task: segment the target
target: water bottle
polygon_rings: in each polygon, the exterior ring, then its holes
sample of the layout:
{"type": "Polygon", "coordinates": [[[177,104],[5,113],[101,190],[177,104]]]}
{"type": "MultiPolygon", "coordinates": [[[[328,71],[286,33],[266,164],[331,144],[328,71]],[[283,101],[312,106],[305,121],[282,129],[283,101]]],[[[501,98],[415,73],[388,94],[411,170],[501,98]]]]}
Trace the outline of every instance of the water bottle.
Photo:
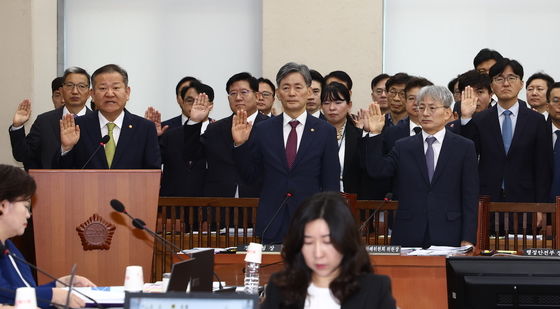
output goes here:
{"type": "Polygon", "coordinates": [[[260,264],[259,263],[251,262],[247,262],[245,268],[244,291],[245,293],[254,295],[258,294],[259,284],[259,268],[260,264]]]}
{"type": "Polygon", "coordinates": [[[244,292],[250,294],[257,295],[259,287],[259,267],[261,263],[262,251],[262,245],[257,243],[250,243],[247,249],[247,253],[245,259],[246,264],[245,269],[244,292]]]}

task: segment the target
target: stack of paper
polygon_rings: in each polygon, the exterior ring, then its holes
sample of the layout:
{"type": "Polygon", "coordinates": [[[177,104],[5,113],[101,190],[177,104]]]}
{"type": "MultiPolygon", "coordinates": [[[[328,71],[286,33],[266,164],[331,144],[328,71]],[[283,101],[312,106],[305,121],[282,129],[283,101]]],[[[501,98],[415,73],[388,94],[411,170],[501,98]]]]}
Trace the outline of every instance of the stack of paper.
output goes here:
{"type": "Polygon", "coordinates": [[[410,251],[407,255],[416,256],[440,256],[459,255],[464,254],[472,250],[473,246],[469,244],[469,246],[456,247],[440,246],[432,246],[427,249],[418,249],[410,251]]]}

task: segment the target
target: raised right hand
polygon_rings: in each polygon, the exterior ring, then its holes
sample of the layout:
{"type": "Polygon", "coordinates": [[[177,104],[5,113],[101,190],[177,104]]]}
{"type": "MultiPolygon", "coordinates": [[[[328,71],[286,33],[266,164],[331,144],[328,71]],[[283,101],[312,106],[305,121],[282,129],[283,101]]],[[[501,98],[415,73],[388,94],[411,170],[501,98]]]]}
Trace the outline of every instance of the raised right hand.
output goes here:
{"type": "Polygon", "coordinates": [[[191,109],[189,119],[196,122],[201,122],[207,119],[209,114],[211,110],[211,104],[209,103],[208,96],[204,93],[200,93],[195,100],[191,109]]]}
{"type": "Polygon", "coordinates": [[[367,110],[361,110],[360,115],[360,119],[363,123],[363,130],[375,134],[380,134],[382,131],[385,124],[385,115],[381,112],[379,104],[375,102],[371,103],[367,110]]]}
{"type": "Polygon", "coordinates": [[[12,126],[15,127],[19,127],[25,124],[29,119],[31,115],[31,101],[28,99],[24,99],[23,101],[19,103],[18,107],[15,114],[14,114],[12,126]]]}
{"type": "Polygon", "coordinates": [[[236,115],[234,115],[232,122],[232,136],[235,146],[239,146],[244,143],[249,139],[250,133],[252,129],[252,123],[247,121],[247,112],[243,110],[238,110],[236,115]]]}
{"type": "Polygon", "coordinates": [[[60,128],[61,146],[64,151],[69,151],[76,145],[79,140],[80,136],[80,130],[79,125],[75,125],[74,117],[70,114],[66,114],[60,121],[60,128]]]}
{"type": "Polygon", "coordinates": [[[472,118],[473,114],[475,113],[478,101],[478,98],[475,93],[473,88],[469,86],[467,86],[461,95],[461,118],[466,118],[464,119],[472,118]]]}

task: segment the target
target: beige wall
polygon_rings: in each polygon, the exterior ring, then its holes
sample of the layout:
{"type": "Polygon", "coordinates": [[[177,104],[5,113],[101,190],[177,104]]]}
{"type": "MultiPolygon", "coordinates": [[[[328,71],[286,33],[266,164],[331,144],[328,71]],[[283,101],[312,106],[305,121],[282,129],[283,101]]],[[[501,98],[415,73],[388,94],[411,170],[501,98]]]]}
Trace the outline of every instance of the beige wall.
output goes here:
{"type": "Polygon", "coordinates": [[[345,70],[351,77],[354,84],[352,91],[353,110],[367,105],[371,99],[370,80],[382,71],[383,0],[341,0],[337,1],[311,0],[304,1],[298,0],[263,0],[263,75],[273,80],[279,68],[284,64],[290,61],[307,64],[310,68],[315,69],[325,75],[334,70],[345,70]]]}
{"type": "MultiPolygon", "coordinates": [[[[31,98],[33,106],[33,117],[52,108],[52,104],[50,100],[50,82],[56,75],[56,0],[43,0],[39,1],[27,0],[9,0],[0,2],[0,41],[2,45],[0,63],[2,70],[0,77],[0,92],[2,96],[0,107],[0,163],[7,164],[17,164],[11,154],[11,149],[8,132],[8,128],[18,104],[23,98],[31,98]]],[[[34,118],[25,126],[29,128],[34,118]]]]}

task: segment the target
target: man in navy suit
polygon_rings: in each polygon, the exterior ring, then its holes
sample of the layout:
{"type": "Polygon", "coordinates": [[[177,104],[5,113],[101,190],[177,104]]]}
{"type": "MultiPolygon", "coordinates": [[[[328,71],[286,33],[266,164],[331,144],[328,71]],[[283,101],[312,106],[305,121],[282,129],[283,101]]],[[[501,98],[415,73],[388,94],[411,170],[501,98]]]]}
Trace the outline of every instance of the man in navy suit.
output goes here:
{"type": "Polygon", "coordinates": [[[450,107],[453,102],[453,95],[443,86],[428,86],[421,89],[417,96],[419,117],[423,133],[398,140],[389,154],[384,157],[381,132],[384,126],[385,119],[378,105],[374,103],[364,115],[365,130],[372,133],[365,143],[367,156],[366,161],[367,171],[373,177],[386,176],[395,176],[399,197],[399,207],[393,227],[392,244],[412,247],[438,245],[454,246],[474,244],[476,239],[478,188],[478,175],[476,171],[477,159],[473,142],[446,129],[445,125],[452,114],[450,107]]]}
{"type": "Polygon", "coordinates": [[[544,117],[540,114],[527,108],[524,104],[520,104],[517,97],[523,86],[523,68],[519,62],[504,58],[497,61],[490,69],[491,87],[498,99],[498,103],[490,108],[475,114],[478,100],[470,87],[466,88],[463,94],[461,109],[462,114],[460,130],[462,135],[474,140],[479,157],[480,193],[491,197],[492,201],[523,202],[547,202],[549,198],[549,193],[552,165],[551,151],[552,145],[550,139],[546,138],[546,127],[544,117]]]}
{"type": "Polygon", "coordinates": [[[555,202],[557,196],[560,196],[560,83],[557,82],[553,84],[548,88],[546,96],[547,96],[549,116],[547,123],[547,137],[552,141],[553,149],[553,175],[550,193],[550,198],[551,202],[555,202]]]}
{"type": "Polygon", "coordinates": [[[77,67],[71,67],[66,69],[62,78],[62,86],[53,90],[53,98],[56,91],[61,91],[66,104],[61,107],[55,109],[38,115],[30,130],[29,134],[25,135],[25,129],[23,125],[28,121],[31,115],[31,103],[29,99],[24,100],[20,103],[14,116],[12,125],[10,126],[9,131],[13,157],[18,161],[23,163],[26,170],[31,169],[48,169],[53,168],[53,156],[60,151],[60,133],[59,122],[62,117],[69,114],[81,116],[91,112],[85,105],[90,95],[89,91],[90,83],[90,76],[84,69],[77,67]]]}
{"type": "Polygon", "coordinates": [[[187,87],[189,87],[192,82],[201,82],[194,77],[186,76],[181,79],[177,84],[175,89],[176,99],[177,102],[182,111],[181,115],[172,118],[165,121],[161,122],[161,126],[163,131],[174,128],[180,127],[187,121],[189,117],[191,104],[190,105],[185,102],[180,92],[187,87]]]}
{"type": "Polygon", "coordinates": [[[263,178],[257,220],[257,234],[262,237],[263,243],[280,243],[287,232],[288,223],[296,209],[304,199],[319,191],[339,191],[340,168],[337,149],[336,130],[332,125],[307,113],[306,108],[307,99],[312,94],[310,73],[307,66],[289,62],[279,70],[276,80],[278,86],[277,97],[281,101],[284,112],[279,116],[255,125],[254,130],[251,122],[247,121],[247,113],[240,110],[234,118],[231,130],[235,146],[234,155],[239,171],[246,181],[263,178]]]}
{"type": "Polygon", "coordinates": [[[118,65],[110,64],[97,69],[93,74],[91,95],[99,111],[75,119],[69,114],[60,121],[61,153],[56,154],[55,161],[61,168],[116,169],[161,169],[161,159],[155,125],[150,121],[130,113],[125,109],[130,93],[130,88],[128,84],[128,73],[118,65]],[[104,145],[104,149],[98,149],[101,140],[104,135],[109,135],[109,141],[104,145]]]}

